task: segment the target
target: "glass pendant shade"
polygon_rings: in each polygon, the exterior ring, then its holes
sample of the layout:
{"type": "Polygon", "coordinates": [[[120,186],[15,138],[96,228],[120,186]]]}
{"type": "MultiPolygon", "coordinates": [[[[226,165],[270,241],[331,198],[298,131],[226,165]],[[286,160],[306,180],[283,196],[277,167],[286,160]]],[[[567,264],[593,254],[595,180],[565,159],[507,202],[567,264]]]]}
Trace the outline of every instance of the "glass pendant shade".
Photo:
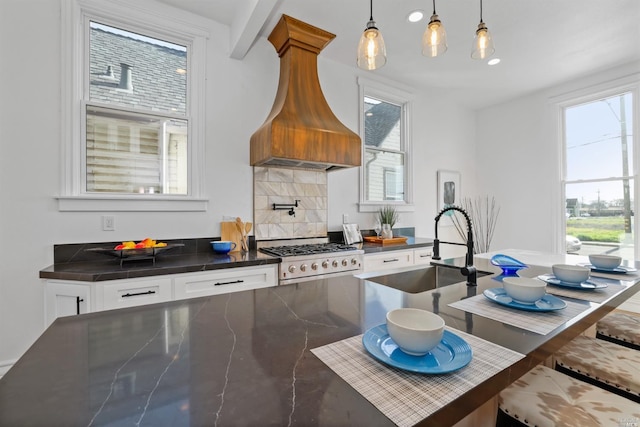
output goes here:
{"type": "Polygon", "coordinates": [[[444,27],[439,19],[437,14],[433,14],[427,27],[423,35],[422,42],[422,55],[429,57],[435,57],[444,53],[447,49],[446,31],[445,31],[444,27]]]}
{"type": "Polygon", "coordinates": [[[479,59],[481,60],[490,57],[495,51],[493,40],[491,34],[488,30],[485,24],[481,21],[476,32],[473,44],[471,57],[474,59],[479,59]]]}
{"type": "Polygon", "coordinates": [[[375,22],[371,20],[367,23],[367,27],[362,35],[358,46],[357,63],[359,68],[367,70],[374,70],[383,66],[386,62],[386,50],[384,41],[381,33],[375,26],[375,22]]]}

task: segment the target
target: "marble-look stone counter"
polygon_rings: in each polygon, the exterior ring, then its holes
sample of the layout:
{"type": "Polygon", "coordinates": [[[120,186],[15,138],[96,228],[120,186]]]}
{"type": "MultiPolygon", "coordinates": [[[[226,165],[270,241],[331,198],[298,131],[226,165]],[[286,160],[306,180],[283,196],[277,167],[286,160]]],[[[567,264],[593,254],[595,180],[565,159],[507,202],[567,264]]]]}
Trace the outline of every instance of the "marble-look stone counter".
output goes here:
{"type": "MultiPolygon", "coordinates": [[[[601,304],[575,300],[587,309],[545,336],[452,308],[447,304],[481,293],[484,289],[496,286],[495,274],[479,278],[477,288],[460,283],[415,294],[410,294],[367,280],[349,276],[255,290],[89,314],[57,319],[0,381],[0,425],[16,426],[137,425],[163,426],[242,425],[307,426],[392,425],[391,421],[311,353],[311,349],[359,334],[385,321],[386,311],[399,307],[417,307],[439,313],[450,327],[469,333],[526,355],[522,360],[458,397],[418,425],[449,426],[464,417],[635,293],[640,285],[632,281],[622,282],[621,291],[601,304]]],[[[548,272],[550,268],[530,266],[525,272],[529,277],[548,272]]],[[[498,273],[487,259],[477,259],[478,269],[498,273]]]]}
{"type": "Polygon", "coordinates": [[[281,259],[264,254],[253,249],[247,252],[231,252],[227,255],[213,253],[209,241],[214,240],[219,240],[219,238],[175,240],[168,243],[179,243],[184,245],[163,255],[158,255],[154,261],[149,259],[125,261],[121,264],[120,259],[85,250],[97,247],[114,247],[117,242],[90,244],[56,245],[54,249],[54,264],[40,271],[39,277],[46,279],[69,280],[90,282],[147,277],[170,274],[187,273],[220,269],[280,263],[281,259]]]}
{"type": "MultiPolygon", "coordinates": [[[[39,271],[39,277],[45,279],[68,280],[90,282],[147,277],[170,274],[187,273],[220,269],[280,263],[280,258],[264,254],[255,249],[255,244],[251,244],[252,249],[247,252],[232,252],[225,255],[215,254],[211,249],[209,242],[217,238],[206,238],[202,239],[174,240],[169,243],[178,243],[186,245],[156,257],[155,263],[150,260],[126,261],[121,264],[119,259],[91,252],[85,250],[97,247],[113,247],[120,242],[56,245],[54,249],[54,264],[39,271]]],[[[433,239],[409,237],[406,243],[387,245],[368,243],[359,244],[358,247],[364,250],[365,254],[433,246],[433,239]]]]}

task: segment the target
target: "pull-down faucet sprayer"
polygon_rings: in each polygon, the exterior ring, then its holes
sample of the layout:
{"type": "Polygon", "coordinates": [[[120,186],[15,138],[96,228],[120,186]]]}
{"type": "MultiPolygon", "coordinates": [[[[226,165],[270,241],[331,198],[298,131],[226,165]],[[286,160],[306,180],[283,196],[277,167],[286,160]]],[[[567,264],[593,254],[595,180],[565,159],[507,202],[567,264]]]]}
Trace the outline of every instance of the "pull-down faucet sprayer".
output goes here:
{"type": "Polygon", "coordinates": [[[467,277],[467,286],[477,286],[477,271],[475,266],[473,266],[473,252],[474,248],[472,222],[470,217],[464,209],[456,206],[449,206],[441,210],[435,218],[435,235],[432,260],[440,260],[439,249],[440,243],[465,246],[467,247],[467,252],[464,267],[460,268],[462,274],[467,277]],[[443,214],[449,211],[458,211],[465,217],[467,224],[467,239],[466,243],[440,241],[438,238],[438,224],[443,214]]]}

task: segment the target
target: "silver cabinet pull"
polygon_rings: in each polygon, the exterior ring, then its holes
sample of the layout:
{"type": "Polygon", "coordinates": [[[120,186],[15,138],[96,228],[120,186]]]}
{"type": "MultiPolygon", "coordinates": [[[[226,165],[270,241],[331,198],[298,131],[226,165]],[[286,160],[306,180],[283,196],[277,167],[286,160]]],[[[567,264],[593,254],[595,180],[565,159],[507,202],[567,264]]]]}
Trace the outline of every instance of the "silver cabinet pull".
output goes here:
{"type": "Polygon", "coordinates": [[[385,260],[382,262],[386,263],[391,262],[397,262],[400,260],[396,258],[394,259],[385,260]]]}

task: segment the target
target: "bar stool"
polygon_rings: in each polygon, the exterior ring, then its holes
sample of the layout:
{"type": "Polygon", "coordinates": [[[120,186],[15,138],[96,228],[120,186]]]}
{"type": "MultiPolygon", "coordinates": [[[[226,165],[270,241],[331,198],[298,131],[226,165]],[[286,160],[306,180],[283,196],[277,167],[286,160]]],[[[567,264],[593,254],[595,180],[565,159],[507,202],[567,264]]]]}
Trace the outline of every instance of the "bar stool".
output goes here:
{"type": "Polygon", "coordinates": [[[640,420],[640,405],[615,394],[575,379],[545,366],[539,365],[501,392],[498,398],[499,409],[496,426],[501,427],[513,426],[562,427],[619,426],[622,421],[635,418],[640,420]]]}
{"type": "Polygon", "coordinates": [[[555,368],[558,371],[640,403],[640,352],[605,341],[581,335],[577,337],[554,354],[555,368]]]}
{"type": "Polygon", "coordinates": [[[640,350],[640,314],[617,310],[614,310],[596,323],[596,337],[600,339],[612,342],[636,350],[640,350]]]}

